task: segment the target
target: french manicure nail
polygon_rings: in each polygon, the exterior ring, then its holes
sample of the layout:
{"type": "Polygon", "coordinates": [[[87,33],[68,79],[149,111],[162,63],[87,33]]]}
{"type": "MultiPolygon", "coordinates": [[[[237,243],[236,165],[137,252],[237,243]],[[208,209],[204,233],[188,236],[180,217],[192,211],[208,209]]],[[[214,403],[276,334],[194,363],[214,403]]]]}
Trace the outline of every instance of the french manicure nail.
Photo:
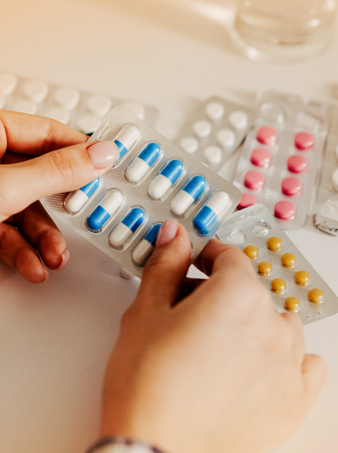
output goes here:
{"type": "Polygon", "coordinates": [[[163,223],[158,233],[156,244],[156,246],[161,246],[166,244],[173,240],[176,237],[178,229],[178,221],[173,219],[167,221],[163,223]]]}
{"type": "Polygon", "coordinates": [[[62,259],[60,266],[55,270],[59,271],[63,270],[67,265],[69,261],[70,257],[70,254],[68,250],[64,250],[66,251],[61,255],[62,259]]]}
{"type": "Polygon", "coordinates": [[[113,164],[119,159],[120,155],[119,150],[116,144],[112,141],[103,141],[94,144],[88,148],[87,147],[87,152],[91,160],[95,167],[99,169],[107,167],[113,164]]]}

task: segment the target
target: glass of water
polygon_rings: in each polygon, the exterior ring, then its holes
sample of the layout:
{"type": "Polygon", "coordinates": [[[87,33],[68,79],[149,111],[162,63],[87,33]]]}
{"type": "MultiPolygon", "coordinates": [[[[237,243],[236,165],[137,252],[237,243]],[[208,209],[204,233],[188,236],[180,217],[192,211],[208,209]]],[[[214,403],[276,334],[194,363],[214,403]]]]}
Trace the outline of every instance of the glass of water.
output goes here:
{"type": "Polygon", "coordinates": [[[231,34],[235,42],[248,57],[255,60],[278,62],[290,62],[308,58],[322,51],[329,43],[337,5],[337,0],[237,0],[237,13],[231,34]]]}

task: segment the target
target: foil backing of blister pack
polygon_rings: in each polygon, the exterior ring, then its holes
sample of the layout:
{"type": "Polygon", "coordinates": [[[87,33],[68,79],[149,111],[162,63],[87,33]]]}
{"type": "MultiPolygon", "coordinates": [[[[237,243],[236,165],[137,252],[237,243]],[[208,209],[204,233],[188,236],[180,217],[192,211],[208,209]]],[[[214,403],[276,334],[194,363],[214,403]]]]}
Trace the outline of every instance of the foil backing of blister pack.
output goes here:
{"type": "Polygon", "coordinates": [[[34,114],[55,119],[83,133],[88,134],[95,132],[111,109],[120,105],[124,105],[149,124],[154,125],[158,115],[158,110],[154,107],[142,104],[135,101],[131,101],[119,99],[106,94],[94,93],[86,92],[74,87],[60,86],[38,79],[31,79],[17,76],[11,73],[0,72],[0,108],[2,109],[34,114]]]}
{"type": "Polygon", "coordinates": [[[249,133],[243,145],[235,176],[233,182],[242,192],[253,195],[259,203],[263,204],[269,208],[271,213],[275,216],[275,207],[278,202],[288,201],[294,205],[294,214],[287,219],[275,217],[276,222],[284,229],[294,230],[302,227],[305,222],[308,212],[311,208],[319,178],[319,171],[328,130],[328,104],[311,100],[307,101],[298,96],[272,92],[262,92],[257,98],[258,118],[254,127],[249,133]],[[311,133],[314,138],[314,146],[307,150],[299,150],[295,145],[296,133],[311,133]],[[269,127],[277,132],[277,140],[275,145],[268,145],[258,141],[258,133],[262,127],[269,127]],[[288,159],[294,156],[301,156],[307,159],[307,171],[298,173],[289,171],[288,159]],[[265,168],[253,163],[253,150],[262,149],[270,153],[271,161],[265,168]],[[299,193],[295,195],[285,194],[282,190],[282,181],[290,178],[302,186],[299,193]],[[245,180],[248,172],[256,172],[265,180],[263,187],[255,189],[246,184],[245,180]]]}
{"type": "Polygon", "coordinates": [[[304,325],[338,313],[338,298],[335,294],[306,259],[278,225],[267,207],[258,204],[232,214],[218,232],[217,237],[223,242],[237,247],[242,250],[249,244],[258,248],[258,256],[252,262],[258,277],[268,291],[278,312],[285,312],[284,304],[286,299],[290,297],[297,297],[300,302],[300,309],[298,314],[304,325]],[[323,304],[314,304],[308,301],[309,290],[317,288],[324,292],[323,304]],[[271,282],[277,278],[282,278],[286,283],[286,291],[282,294],[276,294],[271,291],[271,282]],[[306,271],[310,277],[309,284],[305,286],[298,286],[295,281],[295,274],[300,271],[306,271]],[[282,266],[281,257],[287,253],[292,253],[296,258],[295,267],[288,269],[282,266]],[[262,262],[272,263],[272,274],[265,277],[258,275],[258,265],[262,262]],[[281,250],[273,252],[267,248],[267,240],[273,236],[281,239],[281,250]]]}
{"type": "Polygon", "coordinates": [[[315,225],[318,229],[335,236],[338,236],[338,187],[335,188],[332,179],[335,171],[337,180],[338,176],[338,106],[332,105],[330,109],[330,126],[329,133],[324,153],[322,166],[319,186],[318,190],[315,210],[314,221],[315,225]]]}
{"type": "MultiPolygon", "coordinates": [[[[197,110],[193,113],[175,139],[175,143],[211,169],[217,172],[220,171],[225,163],[238,148],[253,125],[256,118],[256,112],[251,108],[222,98],[217,96],[213,96],[201,104],[197,110]],[[229,120],[230,115],[235,112],[242,112],[246,117],[247,121],[244,127],[237,129],[233,126],[229,120]],[[199,137],[194,130],[194,125],[200,121],[207,122],[210,126],[210,132],[204,137],[199,137]],[[216,119],[207,114],[207,108],[212,104],[217,104],[223,108],[223,112],[221,116],[216,119]],[[218,148],[220,157],[219,162],[211,162],[205,155],[205,151],[211,147],[218,148]],[[228,146],[224,146],[224,139],[218,135],[221,131],[227,131],[233,134],[233,143],[228,146]],[[187,139],[192,140],[197,144],[189,150],[187,146],[185,146],[183,141],[187,139]]],[[[218,155],[215,150],[211,155],[218,155]]],[[[225,133],[225,140],[227,136],[225,133]]]]}
{"type": "Polygon", "coordinates": [[[229,182],[219,176],[182,150],[142,121],[126,108],[118,107],[113,109],[90,140],[91,142],[113,140],[125,125],[134,125],[140,130],[140,137],[136,144],[128,151],[116,165],[101,178],[101,185],[82,210],[76,215],[66,214],[63,205],[66,195],[62,194],[46,198],[44,204],[47,210],[51,211],[67,224],[133,274],[140,277],[142,273],[142,268],[136,267],[131,258],[131,253],[153,225],[175,218],[186,228],[190,237],[192,248],[192,261],[196,258],[208,241],[213,237],[217,230],[236,207],[241,197],[240,191],[229,182]],[[199,235],[193,226],[193,219],[212,194],[220,190],[226,192],[230,198],[230,202],[220,221],[208,235],[199,235]],[[124,204],[114,217],[109,220],[100,233],[92,233],[86,226],[86,220],[93,211],[108,190],[113,188],[119,189],[124,195],[124,204]],[[123,250],[118,251],[110,247],[108,240],[109,234],[131,209],[136,206],[142,207],[146,214],[146,220],[123,250]],[[184,171],[175,184],[162,201],[154,201],[148,195],[148,187],[167,162],[175,158],[179,159],[184,165],[184,171]],[[207,188],[203,194],[186,213],[182,218],[175,217],[170,210],[170,204],[173,199],[192,176],[203,176],[207,182],[207,188]],[[148,143],[156,142],[161,148],[161,155],[149,172],[146,178],[139,184],[134,185],[128,182],[125,176],[125,170],[144,148],[148,143]]]}

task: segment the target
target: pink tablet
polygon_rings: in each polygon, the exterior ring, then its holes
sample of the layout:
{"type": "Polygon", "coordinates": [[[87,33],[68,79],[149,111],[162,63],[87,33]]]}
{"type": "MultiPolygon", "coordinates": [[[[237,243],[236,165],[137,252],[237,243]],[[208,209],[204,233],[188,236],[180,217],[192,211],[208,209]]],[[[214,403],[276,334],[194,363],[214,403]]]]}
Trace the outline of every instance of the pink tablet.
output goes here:
{"type": "Polygon", "coordinates": [[[257,204],[257,200],[256,199],[252,194],[244,193],[243,192],[241,200],[238,206],[237,207],[238,210],[241,210],[254,205],[257,204]]]}
{"type": "Polygon", "coordinates": [[[301,191],[302,185],[301,181],[297,178],[293,177],[289,177],[282,180],[281,187],[283,193],[288,196],[293,196],[298,195],[301,191]]]}
{"type": "Polygon", "coordinates": [[[263,144],[273,146],[276,144],[277,138],[277,131],[273,128],[268,126],[264,126],[259,129],[257,133],[257,137],[256,137],[259,142],[263,144]]]}
{"type": "Polygon", "coordinates": [[[305,132],[300,132],[295,135],[295,144],[296,148],[303,151],[304,150],[308,150],[312,148],[313,148],[315,141],[314,137],[311,133],[305,132]]]}
{"type": "Polygon", "coordinates": [[[298,155],[294,155],[294,156],[289,157],[287,161],[288,170],[293,173],[304,173],[307,171],[307,167],[308,165],[306,157],[298,155]]]}
{"type": "Polygon", "coordinates": [[[267,149],[261,148],[257,148],[252,151],[251,158],[251,163],[256,166],[265,168],[269,167],[271,160],[271,154],[267,149]]]}
{"type": "Polygon", "coordinates": [[[288,220],[294,217],[295,211],[295,206],[292,202],[286,201],[280,201],[275,204],[274,209],[274,213],[276,217],[284,220],[288,220]]]}
{"type": "Polygon", "coordinates": [[[244,185],[248,188],[252,190],[258,190],[264,187],[265,178],[264,175],[256,171],[249,171],[245,174],[244,181],[244,185]]]}

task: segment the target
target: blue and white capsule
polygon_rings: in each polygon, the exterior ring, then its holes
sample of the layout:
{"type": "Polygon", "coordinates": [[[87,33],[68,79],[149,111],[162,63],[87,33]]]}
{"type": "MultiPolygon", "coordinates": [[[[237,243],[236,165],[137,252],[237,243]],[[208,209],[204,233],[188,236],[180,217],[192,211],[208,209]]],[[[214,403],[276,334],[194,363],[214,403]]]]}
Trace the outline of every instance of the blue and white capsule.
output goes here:
{"type": "Polygon", "coordinates": [[[200,234],[205,235],[209,234],[217,224],[230,206],[231,202],[230,198],[228,194],[222,191],[218,191],[213,194],[208,200],[202,208],[197,214],[193,220],[193,224],[196,229],[200,234]]]}
{"type": "Polygon", "coordinates": [[[132,147],[136,142],[139,139],[140,135],[139,129],[135,126],[131,125],[127,125],[122,128],[122,129],[117,135],[114,139],[114,142],[117,146],[119,150],[120,156],[118,160],[120,160],[132,147]]]}
{"type": "Polygon", "coordinates": [[[126,170],[125,175],[127,180],[131,183],[138,183],[149,171],[159,157],[161,152],[161,147],[156,143],[149,143],[143,150],[132,162],[126,170]]]}
{"type": "Polygon", "coordinates": [[[86,221],[88,229],[96,233],[101,231],[103,227],[110,218],[115,215],[123,203],[124,199],[123,194],[117,189],[110,189],[105,195],[93,212],[89,216],[86,221]]]}
{"type": "Polygon", "coordinates": [[[151,183],[148,188],[148,194],[152,199],[156,200],[160,200],[177,180],[183,172],[184,166],[182,162],[178,160],[172,160],[166,164],[166,165],[162,170],[155,178],[151,183]]]}
{"type": "Polygon", "coordinates": [[[98,188],[100,184],[100,178],[96,178],[95,180],[80,189],[69,194],[66,198],[64,202],[64,206],[66,211],[71,214],[75,214],[79,212],[85,205],[98,188]]]}
{"type": "Polygon", "coordinates": [[[198,200],[205,190],[207,186],[206,180],[201,176],[195,176],[188,182],[171,202],[171,212],[176,216],[180,216],[184,215],[187,210],[198,200]]]}
{"type": "Polygon", "coordinates": [[[145,212],[140,208],[133,208],[125,217],[114,229],[109,236],[109,242],[111,246],[115,249],[119,250],[123,248],[126,242],[137,230],[141,226],[145,219],[145,212]]]}
{"type": "Polygon", "coordinates": [[[156,245],[156,241],[161,224],[157,224],[153,226],[142,240],[135,248],[132,253],[132,259],[136,266],[140,267],[144,267],[144,266],[152,254],[156,245]]]}

